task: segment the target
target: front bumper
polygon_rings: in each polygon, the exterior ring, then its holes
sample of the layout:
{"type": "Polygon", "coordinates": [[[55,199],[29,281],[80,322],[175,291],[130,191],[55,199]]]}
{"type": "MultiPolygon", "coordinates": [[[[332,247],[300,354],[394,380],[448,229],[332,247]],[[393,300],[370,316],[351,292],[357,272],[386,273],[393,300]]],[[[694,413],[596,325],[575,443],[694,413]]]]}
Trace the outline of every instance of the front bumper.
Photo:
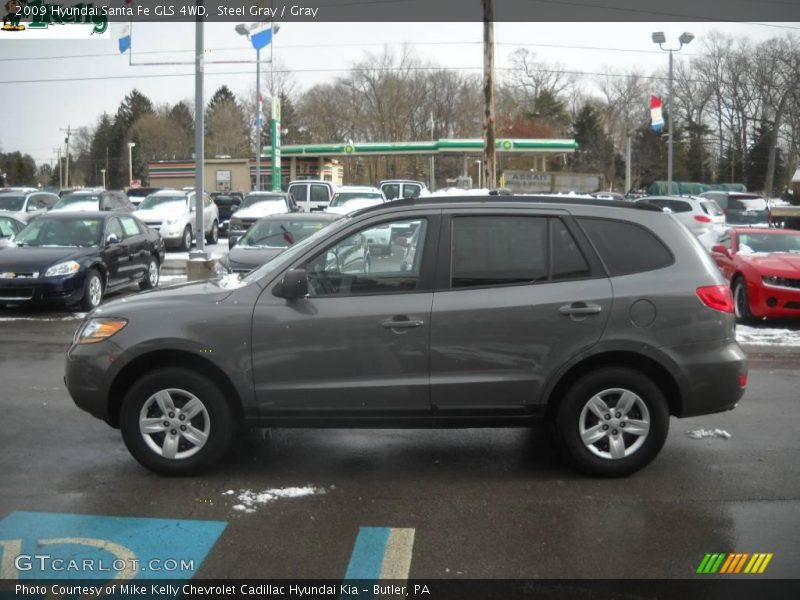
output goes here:
{"type": "Polygon", "coordinates": [[[84,289],[85,273],[79,272],[72,276],[66,277],[33,278],[21,279],[0,279],[0,304],[23,305],[66,305],[78,303],[84,297],[84,289]]]}
{"type": "Polygon", "coordinates": [[[800,289],[796,289],[778,286],[762,285],[752,282],[747,283],[748,298],[752,315],[759,317],[787,318],[800,318],[800,289]]]}
{"type": "Polygon", "coordinates": [[[66,355],[66,360],[64,381],[68,391],[73,400],[78,407],[96,417],[114,425],[109,405],[109,389],[110,383],[113,379],[112,372],[116,373],[113,365],[121,353],[120,349],[111,339],[94,344],[78,345],[72,345],[66,355]]]}

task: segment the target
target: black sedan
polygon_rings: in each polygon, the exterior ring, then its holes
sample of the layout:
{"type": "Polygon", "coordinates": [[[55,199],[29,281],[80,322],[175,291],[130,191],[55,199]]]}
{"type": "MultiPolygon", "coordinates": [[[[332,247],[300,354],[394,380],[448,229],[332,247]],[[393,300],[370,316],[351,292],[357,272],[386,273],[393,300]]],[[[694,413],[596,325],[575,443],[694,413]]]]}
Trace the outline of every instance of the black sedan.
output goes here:
{"type": "Polygon", "coordinates": [[[161,265],[165,255],[164,244],[158,233],[148,228],[132,215],[103,212],[57,213],[52,212],[38,218],[28,225],[15,237],[13,246],[0,250],[0,305],[58,304],[79,306],[87,311],[98,306],[106,293],[132,284],[138,284],[141,289],[149,289],[158,286],[161,265]]]}
{"type": "Polygon", "coordinates": [[[25,227],[25,223],[16,218],[9,215],[5,215],[0,212],[0,248],[11,246],[14,244],[10,240],[20,232],[25,227]]]}
{"type": "Polygon", "coordinates": [[[272,259],[290,246],[311,235],[341,217],[340,214],[316,213],[290,213],[263,217],[251,226],[244,236],[230,235],[229,240],[229,254],[220,260],[220,265],[230,272],[246,273],[272,259]]]}

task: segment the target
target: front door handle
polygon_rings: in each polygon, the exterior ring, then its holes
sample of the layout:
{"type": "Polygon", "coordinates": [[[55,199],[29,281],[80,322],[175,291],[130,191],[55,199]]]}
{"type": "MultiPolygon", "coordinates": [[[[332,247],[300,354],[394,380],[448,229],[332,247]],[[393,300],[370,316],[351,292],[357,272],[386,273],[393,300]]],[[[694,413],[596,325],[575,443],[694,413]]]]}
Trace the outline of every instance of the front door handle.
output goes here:
{"type": "Polygon", "coordinates": [[[415,328],[424,325],[424,320],[403,318],[404,319],[392,319],[381,322],[381,327],[394,330],[415,328]]]}
{"type": "Polygon", "coordinates": [[[584,302],[575,302],[571,304],[562,306],[558,309],[560,314],[570,316],[583,316],[601,313],[602,309],[601,305],[592,304],[588,304],[584,302]]]}

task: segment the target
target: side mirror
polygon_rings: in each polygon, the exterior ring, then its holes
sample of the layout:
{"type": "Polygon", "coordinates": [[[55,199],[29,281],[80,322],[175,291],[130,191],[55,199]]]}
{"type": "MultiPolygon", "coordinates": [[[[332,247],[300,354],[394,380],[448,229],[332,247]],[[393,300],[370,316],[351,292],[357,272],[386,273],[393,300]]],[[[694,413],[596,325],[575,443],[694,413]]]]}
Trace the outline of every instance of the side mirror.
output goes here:
{"type": "Polygon", "coordinates": [[[722,244],[716,244],[711,247],[711,252],[717,254],[721,254],[729,258],[731,257],[730,249],[726,246],[722,244]]]}
{"type": "Polygon", "coordinates": [[[117,235],[112,233],[107,236],[106,241],[106,245],[108,246],[119,243],[119,239],[117,235]]]}
{"type": "Polygon", "coordinates": [[[306,271],[303,269],[290,269],[285,273],[281,282],[274,290],[274,295],[290,300],[302,298],[308,295],[308,284],[306,271]]]}
{"type": "Polygon", "coordinates": [[[239,241],[243,236],[239,235],[229,235],[228,242],[229,250],[233,248],[239,241]]]}

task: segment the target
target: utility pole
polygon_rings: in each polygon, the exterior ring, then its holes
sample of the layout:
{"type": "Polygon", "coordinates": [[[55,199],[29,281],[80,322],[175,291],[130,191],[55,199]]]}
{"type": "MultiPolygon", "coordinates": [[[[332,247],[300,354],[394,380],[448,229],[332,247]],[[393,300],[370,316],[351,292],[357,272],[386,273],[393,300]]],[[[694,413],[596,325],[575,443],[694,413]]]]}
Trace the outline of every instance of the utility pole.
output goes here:
{"type": "MultiPolygon", "coordinates": [[[[435,191],[435,157],[433,153],[432,153],[429,160],[430,184],[429,191],[435,191]]],[[[433,113],[431,110],[430,117],[430,132],[431,140],[434,141],[434,122],[433,113]]]]}
{"type": "MultiPolygon", "coordinates": [[[[209,258],[205,251],[203,202],[204,198],[204,68],[204,24],[202,16],[198,16],[195,25],[195,165],[195,209],[196,223],[195,227],[196,243],[196,251],[190,254],[190,259],[194,257],[205,260],[209,258]]],[[[202,1],[198,1],[198,6],[203,6],[202,1]]]]}
{"type": "Polygon", "coordinates": [[[61,152],[61,148],[60,146],[56,149],[57,151],[59,171],[59,189],[64,188],[63,181],[63,169],[61,152]]]}
{"type": "Polygon", "coordinates": [[[626,131],[626,160],[625,183],[625,192],[626,194],[631,191],[631,187],[632,183],[631,178],[631,135],[630,131],[626,131]]]}
{"type": "Polygon", "coordinates": [[[67,130],[61,129],[62,132],[66,132],[65,143],[65,187],[69,187],[69,145],[71,133],[71,128],[68,124],[67,130]]]}
{"type": "Polygon", "coordinates": [[[494,65],[493,1],[494,0],[483,0],[484,46],[484,98],[485,102],[484,113],[484,148],[483,161],[484,175],[483,179],[485,187],[492,189],[497,187],[496,182],[495,114],[494,65]]]}

